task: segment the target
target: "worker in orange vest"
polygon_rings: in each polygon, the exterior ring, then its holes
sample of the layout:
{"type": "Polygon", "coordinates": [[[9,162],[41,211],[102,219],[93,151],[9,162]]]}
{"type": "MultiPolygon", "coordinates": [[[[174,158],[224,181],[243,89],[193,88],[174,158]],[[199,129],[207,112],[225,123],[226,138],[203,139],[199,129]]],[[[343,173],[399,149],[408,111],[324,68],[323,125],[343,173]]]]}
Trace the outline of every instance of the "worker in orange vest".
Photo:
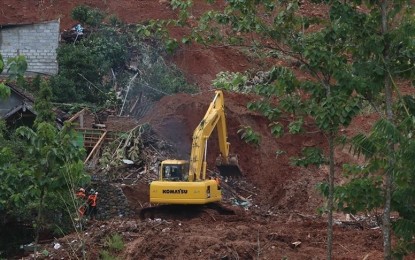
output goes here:
{"type": "Polygon", "coordinates": [[[90,190],[90,194],[88,197],[87,202],[88,206],[88,210],[87,214],[91,220],[95,220],[95,219],[97,212],[97,207],[96,209],[97,203],[97,198],[98,192],[97,192],[93,189],[90,190]]]}
{"type": "Polygon", "coordinates": [[[85,204],[86,199],[86,195],[85,190],[84,188],[80,188],[76,194],[76,199],[77,197],[80,201],[81,205],[78,209],[78,213],[80,218],[82,218],[84,215],[86,211],[87,207],[86,202],[85,204]]]}

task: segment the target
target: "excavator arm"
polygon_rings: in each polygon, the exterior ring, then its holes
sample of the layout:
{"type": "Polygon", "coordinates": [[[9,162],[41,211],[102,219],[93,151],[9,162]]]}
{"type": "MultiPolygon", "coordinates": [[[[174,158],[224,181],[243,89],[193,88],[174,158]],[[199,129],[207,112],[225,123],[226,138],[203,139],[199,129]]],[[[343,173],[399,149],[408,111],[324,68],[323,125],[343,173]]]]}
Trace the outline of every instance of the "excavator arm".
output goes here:
{"type": "Polygon", "coordinates": [[[226,169],[232,168],[232,171],[240,172],[236,162],[234,160],[230,165],[229,152],[229,143],[227,140],[227,129],[224,108],[224,99],[222,91],[215,91],[215,96],[208,109],[204,117],[194,131],[193,135],[191,155],[189,163],[189,181],[206,180],[206,172],[207,164],[206,160],[207,152],[207,142],[214,129],[217,128],[218,139],[221,159],[221,166],[227,166],[226,169]]]}

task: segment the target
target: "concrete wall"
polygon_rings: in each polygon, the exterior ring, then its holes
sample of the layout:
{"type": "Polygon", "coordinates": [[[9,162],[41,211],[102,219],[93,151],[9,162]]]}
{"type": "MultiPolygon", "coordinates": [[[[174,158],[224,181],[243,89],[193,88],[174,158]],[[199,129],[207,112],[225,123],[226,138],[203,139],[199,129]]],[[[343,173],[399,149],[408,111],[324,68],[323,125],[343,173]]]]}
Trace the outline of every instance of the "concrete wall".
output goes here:
{"type": "Polygon", "coordinates": [[[26,25],[13,25],[4,27],[0,29],[0,51],[5,62],[10,57],[14,57],[18,55],[24,55],[28,63],[28,72],[42,73],[52,75],[58,73],[58,65],[56,59],[56,50],[58,46],[60,34],[59,29],[59,20],[41,23],[26,25]]]}

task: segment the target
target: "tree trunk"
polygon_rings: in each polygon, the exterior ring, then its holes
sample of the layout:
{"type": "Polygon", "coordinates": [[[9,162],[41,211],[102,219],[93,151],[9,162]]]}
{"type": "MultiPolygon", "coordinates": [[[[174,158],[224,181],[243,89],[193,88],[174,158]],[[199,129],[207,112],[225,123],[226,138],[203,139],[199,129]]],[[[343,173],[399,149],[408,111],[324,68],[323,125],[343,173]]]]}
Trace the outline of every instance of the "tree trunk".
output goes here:
{"type": "MultiPolygon", "coordinates": [[[[393,156],[394,152],[394,147],[393,143],[389,143],[389,151],[388,168],[385,173],[384,191],[385,193],[385,202],[383,216],[383,235],[384,255],[384,259],[392,259],[391,250],[391,222],[390,218],[391,210],[391,203],[393,180],[393,173],[394,163],[393,156]]],[[[385,77],[385,89],[386,107],[387,117],[389,121],[393,122],[392,102],[392,98],[391,83],[389,79],[385,77]]]]}
{"type": "MultiPolygon", "coordinates": [[[[385,173],[384,192],[385,190],[385,202],[383,216],[383,237],[384,255],[384,259],[392,259],[391,250],[391,223],[390,219],[391,207],[392,187],[393,183],[393,166],[394,162],[392,157],[394,153],[394,147],[392,143],[390,143],[390,148],[388,164],[388,169],[385,173]]],[[[383,55],[384,63],[384,82],[385,92],[386,112],[387,118],[390,122],[394,121],[392,106],[392,89],[391,82],[389,78],[388,64],[389,60],[389,46],[386,41],[384,48],[383,55]]],[[[381,2],[382,28],[382,35],[385,36],[388,32],[388,0],[384,0],[381,2]]]]}
{"type": "Polygon", "coordinates": [[[328,205],[328,224],[327,253],[327,259],[330,260],[332,259],[332,255],[333,235],[333,212],[334,190],[334,178],[335,174],[334,165],[334,136],[331,132],[329,138],[329,184],[328,205]]]}
{"type": "Polygon", "coordinates": [[[41,223],[42,219],[42,214],[44,201],[45,193],[45,189],[43,186],[41,189],[40,197],[40,201],[38,207],[37,217],[36,221],[35,238],[35,259],[39,240],[41,223]]]}

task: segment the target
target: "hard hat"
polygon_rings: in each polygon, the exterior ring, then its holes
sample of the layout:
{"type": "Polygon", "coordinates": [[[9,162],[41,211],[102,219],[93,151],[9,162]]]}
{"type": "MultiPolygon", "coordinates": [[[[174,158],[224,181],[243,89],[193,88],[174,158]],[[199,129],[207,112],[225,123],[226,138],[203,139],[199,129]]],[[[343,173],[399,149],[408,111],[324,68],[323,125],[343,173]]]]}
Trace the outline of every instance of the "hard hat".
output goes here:
{"type": "Polygon", "coordinates": [[[84,192],[85,192],[85,189],[84,188],[80,188],[79,191],[84,192]]]}
{"type": "Polygon", "coordinates": [[[90,194],[94,194],[95,192],[94,188],[93,190],[92,188],[90,191],[90,194]]]}

